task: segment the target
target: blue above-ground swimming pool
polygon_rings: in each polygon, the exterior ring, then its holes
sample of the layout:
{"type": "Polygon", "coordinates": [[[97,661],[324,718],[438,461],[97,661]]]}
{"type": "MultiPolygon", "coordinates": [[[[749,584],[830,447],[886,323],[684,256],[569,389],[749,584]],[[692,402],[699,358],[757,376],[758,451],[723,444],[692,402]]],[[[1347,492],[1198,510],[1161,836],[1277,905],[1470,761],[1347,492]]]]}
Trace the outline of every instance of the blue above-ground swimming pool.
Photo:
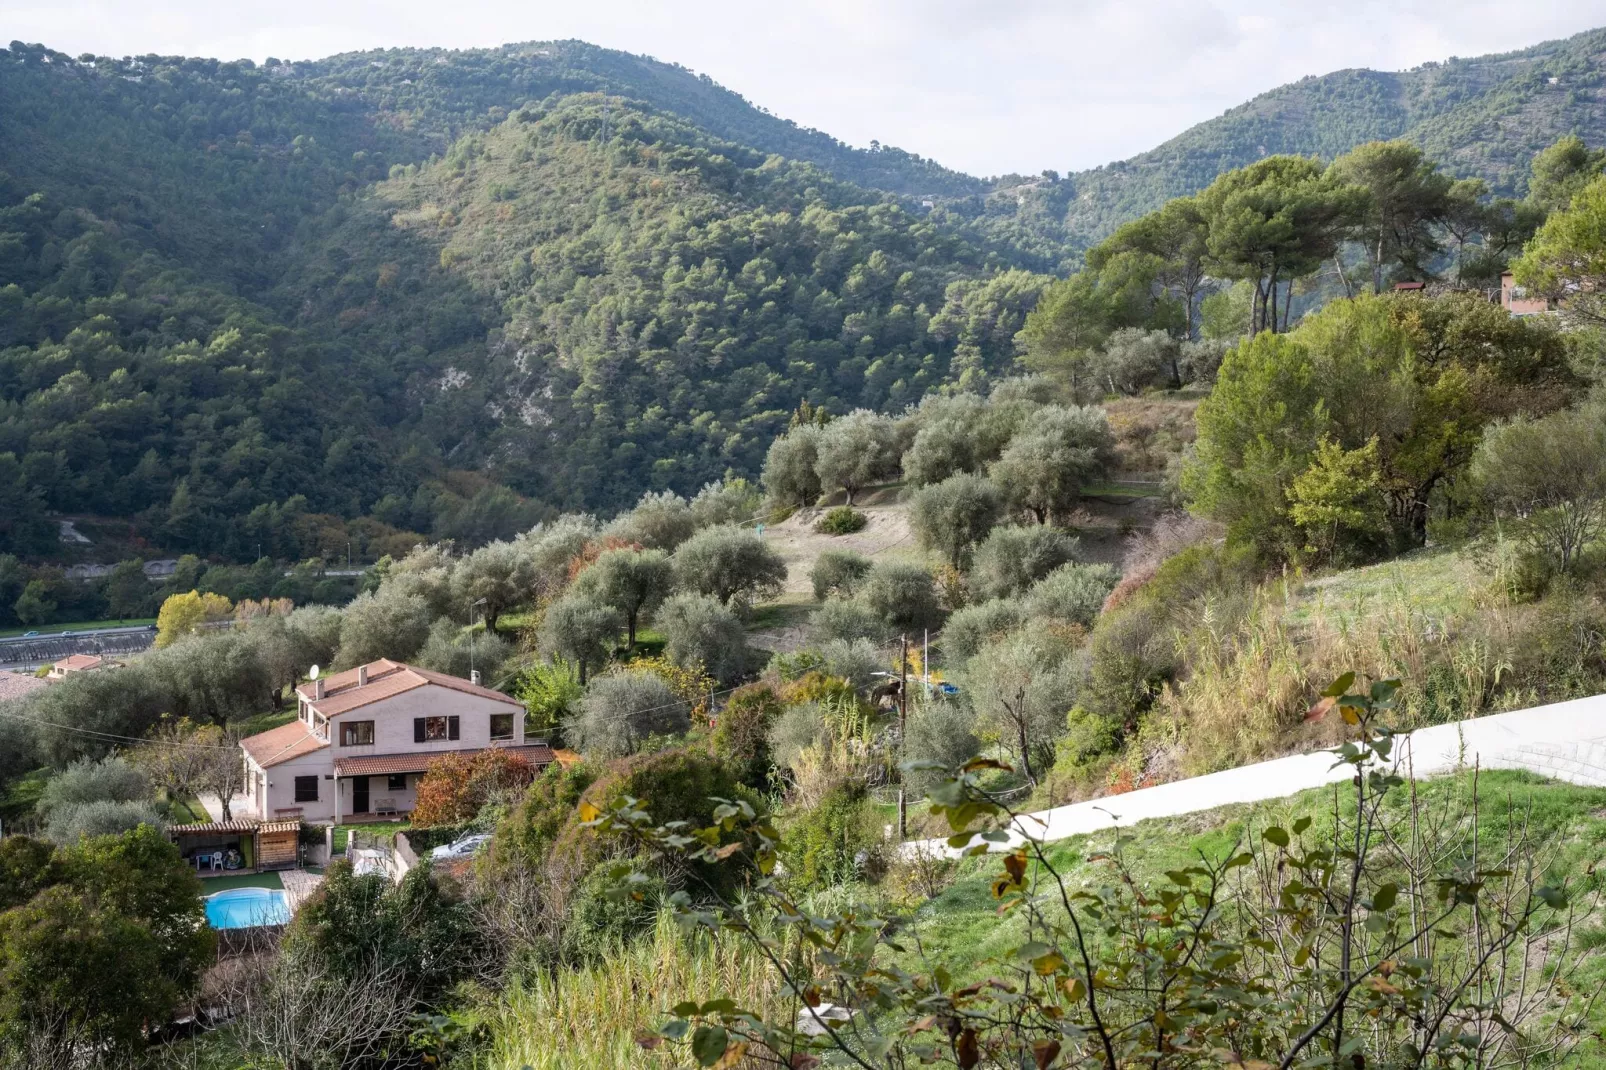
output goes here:
{"type": "Polygon", "coordinates": [[[291,911],[284,891],[279,889],[253,888],[238,888],[224,891],[205,897],[205,910],[208,923],[216,930],[286,924],[290,919],[291,911]]]}

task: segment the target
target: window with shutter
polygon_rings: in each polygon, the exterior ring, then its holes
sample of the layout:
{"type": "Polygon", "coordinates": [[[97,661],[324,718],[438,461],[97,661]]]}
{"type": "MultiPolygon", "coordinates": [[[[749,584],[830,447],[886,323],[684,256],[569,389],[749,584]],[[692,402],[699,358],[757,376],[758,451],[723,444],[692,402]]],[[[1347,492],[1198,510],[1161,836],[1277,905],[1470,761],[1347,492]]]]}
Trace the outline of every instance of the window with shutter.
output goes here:
{"type": "Polygon", "coordinates": [[[448,720],[449,724],[448,738],[451,740],[460,740],[460,717],[456,715],[451,715],[448,720]]]}
{"type": "Polygon", "coordinates": [[[414,718],[414,743],[422,743],[426,741],[425,728],[426,718],[414,718]]]}

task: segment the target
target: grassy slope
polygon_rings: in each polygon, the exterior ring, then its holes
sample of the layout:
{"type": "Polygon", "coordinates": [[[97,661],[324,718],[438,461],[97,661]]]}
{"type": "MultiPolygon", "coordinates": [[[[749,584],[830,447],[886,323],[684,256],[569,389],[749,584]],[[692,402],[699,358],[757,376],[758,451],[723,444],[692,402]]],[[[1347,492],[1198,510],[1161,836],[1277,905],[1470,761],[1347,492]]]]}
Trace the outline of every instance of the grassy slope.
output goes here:
{"type": "MultiPolygon", "coordinates": [[[[1510,823],[1525,820],[1550,841],[1548,879],[1567,878],[1574,891],[1597,883],[1594,873],[1606,834],[1606,790],[1575,787],[1516,772],[1483,772],[1477,781],[1482,808],[1480,846],[1491,849],[1500,842],[1510,823]]],[[[1313,838],[1331,829],[1332,790],[1318,788],[1283,800],[1232,807],[1169,819],[1145,821],[1122,831],[1131,838],[1121,850],[1141,881],[1160,881],[1165,870],[1188,865],[1202,854],[1216,858],[1259,839],[1260,831],[1274,823],[1287,827],[1296,816],[1311,816],[1313,838]]],[[[944,950],[932,958],[968,979],[989,974],[1025,939],[1019,916],[999,917],[989,886],[1000,868],[995,858],[962,861],[957,878],[940,894],[917,909],[918,928],[924,947],[944,950]]],[[[1087,856],[1114,847],[1112,834],[1071,838],[1050,847],[1050,859],[1072,887],[1109,881],[1107,866],[1087,856]]],[[[1453,799],[1470,799],[1474,777],[1469,773],[1419,783],[1423,812],[1453,799]]],[[[1584,940],[1598,944],[1602,937],[1601,918],[1591,918],[1584,927],[1584,940]]],[[[1606,982],[1606,962],[1596,962],[1587,977],[1606,982]]],[[[1401,791],[1394,800],[1396,810],[1407,806],[1407,797],[1401,791]]],[[[1120,813],[1118,796],[1110,801],[1110,810],[1120,813]]],[[[1587,1060],[1576,1065],[1599,1065],[1587,1060]]]]}

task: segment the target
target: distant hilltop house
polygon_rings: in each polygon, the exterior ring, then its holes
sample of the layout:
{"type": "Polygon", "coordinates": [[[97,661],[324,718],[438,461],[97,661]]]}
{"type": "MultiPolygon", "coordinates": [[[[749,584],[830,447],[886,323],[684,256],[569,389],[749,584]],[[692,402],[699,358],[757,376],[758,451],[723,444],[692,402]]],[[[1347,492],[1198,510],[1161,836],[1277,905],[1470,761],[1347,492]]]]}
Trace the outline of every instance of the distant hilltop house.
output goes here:
{"type": "Polygon", "coordinates": [[[106,666],[105,658],[97,655],[83,654],[74,654],[52,663],[47,678],[54,680],[59,680],[72,673],[96,670],[106,666]]]}
{"type": "Polygon", "coordinates": [[[527,760],[538,771],[558,759],[545,741],[527,742],[524,736],[524,706],[521,702],[469,680],[383,659],[297,687],[298,720],[240,741],[245,760],[247,810],[263,822],[291,818],[339,823],[406,814],[414,808],[418,781],[433,759],[452,753],[471,753],[500,747],[527,760]]]}
{"type": "Polygon", "coordinates": [[[1500,302],[1512,316],[1525,316],[1555,311],[1555,303],[1545,298],[1530,296],[1525,289],[1516,284],[1512,272],[1504,272],[1501,276],[1500,302]]]}

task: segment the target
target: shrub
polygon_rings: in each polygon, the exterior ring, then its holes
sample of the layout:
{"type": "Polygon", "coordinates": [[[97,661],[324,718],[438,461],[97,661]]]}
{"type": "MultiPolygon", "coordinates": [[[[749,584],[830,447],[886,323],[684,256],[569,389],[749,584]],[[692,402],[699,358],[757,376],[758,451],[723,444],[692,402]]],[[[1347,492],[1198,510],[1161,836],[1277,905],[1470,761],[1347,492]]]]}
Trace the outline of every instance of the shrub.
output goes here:
{"type": "Polygon", "coordinates": [[[774,764],[782,768],[789,768],[794,765],[800,752],[809,747],[817,745],[826,735],[826,726],[822,708],[815,702],[803,702],[786,708],[772,723],[767,738],[768,745],[774,764]]]}
{"type": "Polygon", "coordinates": [[[782,856],[789,879],[805,889],[819,890],[878,873],[884,842],[878,820],[862,785],[848,784],[835,788],[818,804],[804,811],[787,825],[782,856]]]}
{"type": "MultiPolygon", "coordinates": [[[[955,768],[982,751],[982,744],[974,732],[975,715],[964,703],[949,700],[915,703],[908,718],[902,760],[940,763],[944,770],[955,768]]],[[[917,770],[904,773],[906,788],[916,798],[922,797],[942,780],[946,774],[935,770],[917,770]]]]}
{"type": "Polygon", "coordinates": [[[614,955],[626,944],[652,929],[660,902],[669,890],[662,878],[656,872],[645,872],[631,887],[631,896],[617,895],[618,879],[613,874],[614,862],[608,861],[593,867],[580,883],[567,906],[561,952],[565,961],[575,964],[591,963],[614,955]]]}
{"type": "Polygon", "coordinates": [[[883,659],[876,646],[866,639],[833,639],[820,644],[818,652],[821,659],[821,669],[831,676],[842,678],[856,688],[863,688],[868,685],[873,673],[883,667],[883,659]]]}
{"type": "Polygon", "coordinates": [[[432,759],[417,788],[417,800],[410,820],[417,826],[460,825],[473,821],[489,804],[508,804],[518,797],[534,778],[535,771],[524,758],[497,747],[473,753],[448,753],[432,759]]]}
{"type": "MultiPolygon", "coordinates": [[[[697,747],[679,747],[636,756],[616,763],[584,793],[583,801],[605,812],[626,796],[647,801],[649,813],[655,822],[685,821],[697,829],[714,823],[715,799],[746,799],[763,813],[759,799],[741,785],[733,768],[697,747]]],[[[744,852],[717,865],[693,863],[699,895],[710,888],[716,893],[741,887],[750,875],[751,852],[744,852]]],[[[559,843],[558,851],[571,850],[584,842],[586,852],[595,852],[599,847],[591,833],[572,821],[559,843]]],[[[685,881],[686,873],[678,867],[667,874],[678,884],[685,881]]]]}
{"type": "Polygon", "coordinates": [[[987,537],[998,521],[1003,507],[1002,495],[994,484],[983,476],[962,473],[920,488],[914,495],[910,516],[911,524],[922,547],[940,551],[951,566],[958,567],[964,563],[974,545],[987,537]]]}
{"type": "Polygon", "coordinates": [[[872,562],[867,558],[853,551],[837,550],[826,550],[818,556],[811,571],[811,578],[814,596],[818,601],[825,601],[832,593],[851,597],[872,566],[872,562]]]}
{"type": "Polygon", "coordinates": [[[880,615],[863,602],[851,599],[833,598],[828,600],[809,618],[808,635],[811,643],[817,647],[831,640],[851,640],[865,639],[873,641],[883,641],[887,632],[887,624],[880,615]]]}
{"type": "Polygon", "coordinates": [[[1020,603],[1007,599],[994,599],[989,601],[965,607],[952,614],[944,626],[940,641],[941,649],[947,664],[958,665],[973,657],[988,642],[1017,628],[1025,620],[1020,603]]]}
{"type": "Polygon", "coordinates": [[[863,530],[868,524],[868,518],[864,513],[849,506],[838,506],[827,511],[816,522],[813,529],[816,533],[834,536],[842,536],[863,530]]]}
{"type": "Polygon", "coordinates": [[[152,801],[122,801],[99,800],[90,802],[59,805],[51,811],[47,826],[47,836],[53,842],[64,846],[78,843],[81,839],[121,834],[145,825],[161,831],[167,823],[152,801]]]}
{"type": "Polygon", "coordinates": [[[1091,628],[1098,616],[1104,603],[1120,578],[1119,572],[1112,566],[1069,564],[1060,566],[1041,580],[1027,592],[1024,601],[1025,614],[1031,617],[1053,619],[1091,628]]]}
{"type": "Polygon", "coordinates": [[[927,570],[917,565],[891,562],[874,565],[866,579],[858,598],[893,630],[914,632],[938,626],[943,618],[934,579],[927,570]]]}
{"type": "Polygon", "coordinates": [[[768,739],[769,730],[785,708],[779,696],[767,684],[752,684],[736,690],[720,713],[711,738],[713,753],[733,769],[744,784],[760,790],[768,785],[772,762],[768,739]]]}
{"type": "Polygon", "coordinates": [[[79,760],[49,779],[41,793],[37,806],[38,813],[49,818],[58,808],[103,802],[119,803],[146,802],[153,800],[153,786],[145,772],[119,757],[113,756],[99,761],[79,760]]]}
{"type": "Polygon", "coordinates": [[[496,866],[519,865],[535,867],[545,862],[564,828],[574,819],[576,808],[583,794],[601,774],[601,768],[588,762],[567,767],[555,763],[536,777],[517,804],[502,816],[493,839],[490,858],[496,866]]]}
{"type": "Polygon", "coordinates": [[[605,759],[634,754],[650,736],[685,732],[689,726],[689,708],[657,674],[619,668],[594,680],[579,703],[579,710],[565,725],[565,739],[588,757],[605,759]]]}
{"type": "Polygon", "coordinates": [[[740,619],[728,605],[710,596],[684,592],[667,599],[656,615],[657,626],[666,637],[665,655],[673,663],[684,668],[700,668],[721,682],[729,682],[745,672],[749,658],[745,632],[740,619]]]}
{"type": "Polygon", "coordinates": [[[976,552],[975,565],[971,575],[971,585],[977,597],[982,599],[1010,597],[1021,594],[1052,571],[1074,560],[1079,545],[1076,539],[1056,529],[1044,526],[1010,526],[996,528],[976,552]]]}

